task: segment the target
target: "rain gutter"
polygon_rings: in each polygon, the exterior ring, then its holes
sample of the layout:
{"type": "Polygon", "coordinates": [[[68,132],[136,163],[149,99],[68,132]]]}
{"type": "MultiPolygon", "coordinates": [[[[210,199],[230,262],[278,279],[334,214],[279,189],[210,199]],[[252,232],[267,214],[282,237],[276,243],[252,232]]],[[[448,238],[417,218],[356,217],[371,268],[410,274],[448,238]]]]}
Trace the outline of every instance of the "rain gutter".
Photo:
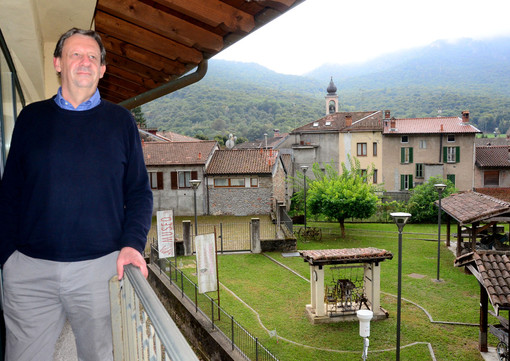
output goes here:
{"type": "Polygon", "coordinates": [[[208,67],[208,61],[205,59],[199,63],[195,72],[181,77],[164,84],[158,87],[126,100],[118,104],[128,109],[132,109],[143,104],[145,104],[151,101],[195,83],[201,80],[206,75],[208,67]]]}

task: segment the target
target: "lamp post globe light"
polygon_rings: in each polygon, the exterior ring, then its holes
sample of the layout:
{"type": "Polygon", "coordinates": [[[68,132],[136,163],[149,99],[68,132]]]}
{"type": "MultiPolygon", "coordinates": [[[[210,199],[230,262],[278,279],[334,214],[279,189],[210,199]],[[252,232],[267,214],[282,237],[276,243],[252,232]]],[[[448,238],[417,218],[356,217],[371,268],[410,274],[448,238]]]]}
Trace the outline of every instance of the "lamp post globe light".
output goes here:
{"type": "Polygon", "coordinates": [[[362,360],[364,361],[367,359],[368,351],[369,341],[368,337],[370,336],[370,321],[373,316],[373,312],[369,310],[357,310],[357,317],[360,323],[359,333],[362,338],[363,336],[363,349],[362,360]]]}
{"type": "Polygon", "coordinates": [[[193,189],[194,195],[194,210],[195,228],[195,236],[198,234],[197,229],[197,203],[196,192],[201,183],[201,180],[190,180],[190,183],[193,189]]]}
{"type": "Polygon", "coordinates": [[[301,168],[303,173],[304,179],[304,227],[306,231],[307,225],[307,219],[306,200],[306,193],[307,189],[306,178],[306,173],[308,169],[308,166],[306,165],[302,165],[301,168]]]}
{"type": "Polygon", "coordinates": [[[442,193],[446,187],[446,185],[444,184],[433,184],[436,189],[438,193],[439,200],[438,201],[438,238],[437,259],[437,277],[436,282],[440,282],[440,259],[441,229],[441,203],[442,193]]]}
{"type": "Polygon", "coordinates": [[[404,227],[408,220],[412,215],[408,213],[398,212],[390,213],[390,214],[398,228],[399,233],[398,244],[398,294],[397,299],[397,328],[396,351],[396,360],[399,361],[400,359],[400,336],[401,314],[401,287],[402,279],[401,275],[402,263],[402,232],[404,227]]]}

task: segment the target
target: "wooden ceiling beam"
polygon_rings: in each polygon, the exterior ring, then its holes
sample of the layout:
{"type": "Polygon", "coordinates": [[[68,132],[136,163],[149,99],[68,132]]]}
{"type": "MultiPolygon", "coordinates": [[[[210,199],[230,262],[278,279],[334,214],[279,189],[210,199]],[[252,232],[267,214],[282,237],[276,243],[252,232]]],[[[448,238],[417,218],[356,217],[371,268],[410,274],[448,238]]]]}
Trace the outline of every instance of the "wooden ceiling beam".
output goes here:
{"type": "Polygon", "coordinates": [[[214,27],[221,27],[228,31],[233,32],[240,31],[244,33],[249,33],[255,28],[255,22],[253,16],[247,13],[233,7],[219,0],[211,0],[207,1],[199,0],[154,0],[155,2],[168,8],[174,10],[199,21],[214,27]]]}
{"type": "Polygon", "coordinates": [[[123,88],[132,92],[136,92],[141,93],[151,89],[148,88],[143,86],[143,84],[133,82],[122,77],[120,77],[110,72],[106,72],[104,77],[105,81],[114,83],[119,86],[123,88]]]}
{"type": "Polygon", "coordinates": [[[157,83],[165,83],[172,79],[172,74],[166,74],[162,72],[156,71],[148,67],[130,60],[129,59],[115,54],[111,52],[106,55],[107,63],[107,69],[109,64],[114,65],[119,68],[124,69],[133,73],[137,74],[143,78],[148,78],[153,80],[157,83]]]}
{"type": "Polygon", "coordinates": [[[128,70],[122,69],[112,64],[107,66],[107,74],[111,74],[117,77],[123,78],[133,82],[151,90],[161,84],[156,83],[153,79],[146,78],[139,75],[128,70]]]}
{"type": "Polygon", "coordinates": [[[99,92],[100,90],[101,97],[115,103],[119,103],[127,99],[133,98],[132,97],[126,97],[115,93],[110,90],[102,85],[100,81],[98,86],[99,92]]]}
{"type": "Polygon", "coordinates": [[[102,33],[109,34],[115,34],[115,37],[124,41],[128,42],[148,51],[152,52],[173,60],[178,60],[184,63],[192,63],[198,65],[203,59],[202,53],[196,49],[185,46],[165,37],[145,29],[140,28],[133,24],[98,10],[95,16],[95,22],[96,30],[102,33]]]}
{"type": "Polygon", "coordinates": [[[167,74],[183,74],[186,70],[184,64],[161,56],[147,51],[138,47],[115,38],[115,37],[100,33],[106,50],[120,56],[125,57],[140,64],[148,66],[157,71],[161,71],[167,74]]]}
{"type": "Polygon", "coordinates": [[[223,41],[222,37],[207,30],[175,16],[164,12],[137,0],[125,0],[121,1],[115,0],[102,0],[98,2],[97,8],[105,12],[133,23],[141,27],[185,45],[202,51],[213,52],[218,52],[223,49],[223,41]]]}

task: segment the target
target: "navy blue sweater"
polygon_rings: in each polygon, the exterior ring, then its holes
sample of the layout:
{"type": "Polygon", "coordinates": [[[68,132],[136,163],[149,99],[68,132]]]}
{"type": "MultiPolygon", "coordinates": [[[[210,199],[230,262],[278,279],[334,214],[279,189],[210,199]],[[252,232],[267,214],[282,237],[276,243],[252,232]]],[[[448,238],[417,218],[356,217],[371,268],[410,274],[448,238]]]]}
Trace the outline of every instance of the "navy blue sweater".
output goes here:
{"type": "Polygon", "coordinates": [[[10,149],[0,188],[0,264],[4,263],[15,249],[31,257],[57,261],[70,262],[97,258],[127,246],[135,248],[141,252],[144,248],[152,214],[152,195],[144,162],[140,139],[134,119],[126,109],[105,101],[93,109],[81,112],[64,110],[57,106],[53,99],[30,104],[21,111],[15,126],[10,149]]]}

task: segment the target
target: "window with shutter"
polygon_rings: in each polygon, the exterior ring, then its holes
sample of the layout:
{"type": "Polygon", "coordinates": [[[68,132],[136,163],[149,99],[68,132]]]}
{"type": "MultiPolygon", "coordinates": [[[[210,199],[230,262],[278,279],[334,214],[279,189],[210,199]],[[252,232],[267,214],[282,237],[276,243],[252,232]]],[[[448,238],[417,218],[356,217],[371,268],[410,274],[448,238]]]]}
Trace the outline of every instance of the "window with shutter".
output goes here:
{"type": "Polygon", "coordinates": [[[171,174],[171,189],[178,189],[178,175],[176,171],[172,171],[171,174]]]}

